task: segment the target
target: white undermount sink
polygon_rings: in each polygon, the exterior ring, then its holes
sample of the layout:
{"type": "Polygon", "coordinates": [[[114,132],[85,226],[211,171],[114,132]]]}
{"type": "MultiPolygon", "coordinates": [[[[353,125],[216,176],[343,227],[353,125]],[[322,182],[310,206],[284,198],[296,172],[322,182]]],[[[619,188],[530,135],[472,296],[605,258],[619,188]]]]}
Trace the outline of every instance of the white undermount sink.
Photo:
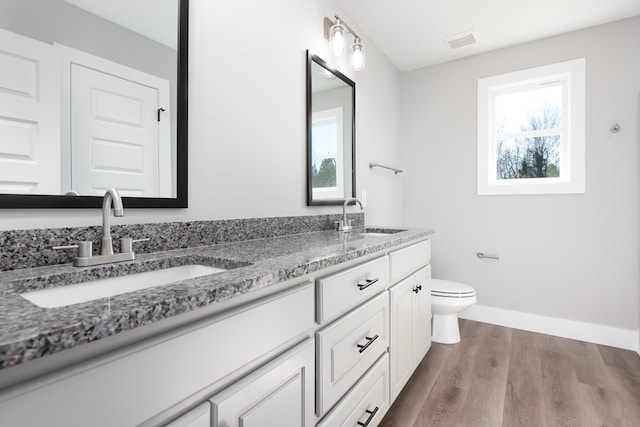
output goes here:
{"type": "Polygon", "coordinates": [[[163,285],[171,283],[226,271],[225,269],[195,264],[193,265],[185,265],[152,271],[102,279],[81,283],[55,287],[26,292],[19,295],[40,307],[47,308],[60,307],[94,300],[163,285]]]}
{"type": "Polygon", "coordinates": [[[405,231],[408,231],[405,229],[394,229],[374,228],[365,228],[361,234],[363,235],[370,236],[389,236],[389,235],[405,231]]]}

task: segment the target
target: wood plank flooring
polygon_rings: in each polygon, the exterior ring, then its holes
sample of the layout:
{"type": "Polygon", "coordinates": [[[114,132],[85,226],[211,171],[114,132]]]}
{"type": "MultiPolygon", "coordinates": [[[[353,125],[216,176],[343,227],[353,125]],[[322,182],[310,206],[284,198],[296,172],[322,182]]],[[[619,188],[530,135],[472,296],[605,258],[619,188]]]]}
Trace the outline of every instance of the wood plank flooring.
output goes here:
{"type": "Polygon", "coordinates": [[[429,352],[381,422],[382,427],[437,426],[509,427],[532,426],[538,427],[567,426],[640,426],[640,356],[636,352],[460,319],[462,342],[453,346],[433,343],[429,352]]]}

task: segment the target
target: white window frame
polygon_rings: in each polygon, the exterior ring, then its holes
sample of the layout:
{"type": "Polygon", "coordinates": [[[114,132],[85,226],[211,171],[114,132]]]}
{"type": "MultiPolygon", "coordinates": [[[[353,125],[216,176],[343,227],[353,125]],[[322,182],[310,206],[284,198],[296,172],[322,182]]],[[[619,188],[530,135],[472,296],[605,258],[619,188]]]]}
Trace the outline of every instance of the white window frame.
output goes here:
{"type": "Polygon", "coordinates": [[[586,84],[585,59],[581,58],[563,62],[485,78],[478,80],[477,143],[477,195],[563,194],[585,193],[585,88],[586,84]],[[560,82],[563,86],[563,134],[561,138],[560,157],[560,176],[545,178],[497,179],[495,115],[495,96],[520,88],[524,91],[533,86],[552,82],[560,82]]]}

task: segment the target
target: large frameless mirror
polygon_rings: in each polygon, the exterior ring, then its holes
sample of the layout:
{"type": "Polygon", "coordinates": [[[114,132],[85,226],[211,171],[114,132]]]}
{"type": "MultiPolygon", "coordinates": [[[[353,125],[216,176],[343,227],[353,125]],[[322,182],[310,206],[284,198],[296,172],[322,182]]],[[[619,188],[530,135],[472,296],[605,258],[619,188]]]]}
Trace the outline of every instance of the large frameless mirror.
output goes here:
{"type": "Polygon", "coordinates": [[[32,208],[99,207],[106,189],[112,187],[120,191],[125,207],[187,207],[187,142],[188,22],[189,0],[115,0],[105,1],[83,0],[1,0],[0,5],[0,208],[32,208]]]}
{"type": "Polygon", "coordinates": [[[346,198],[355,197],[355,83],[337,70],[333,69],[323,60],[317,56],[307,52],[307,205],[335,205],[342,204],[346,198]]]}

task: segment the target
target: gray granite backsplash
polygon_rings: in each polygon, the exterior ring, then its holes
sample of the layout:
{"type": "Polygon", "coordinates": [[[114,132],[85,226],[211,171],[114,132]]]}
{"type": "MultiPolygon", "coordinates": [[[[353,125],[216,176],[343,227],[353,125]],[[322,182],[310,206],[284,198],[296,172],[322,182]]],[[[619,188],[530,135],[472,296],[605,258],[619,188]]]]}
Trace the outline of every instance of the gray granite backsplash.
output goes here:
{"type": "MultiPolygon", "coordinates": [[[[342,217],[338,214],[324,215],[242,219],[115,225],[110,228],[114,243],[114,251],[118,251],[119,237],[131,237],[135,239],[149,238],[149,241],[134,243],[134,252],[139,253],[146,253],[273,237],[334,229],[336,221],[342,217]]],[[[75,249],[53,250],[52,246],[68,245],[83,241],[93,241],[94,251],[99,250],[102,231],[102,226],[78,227],[0,231],[0,271],[70,263],[75,255],[75,249]]],[[[355,227],[364,227],[364,213],[354,213],[347,216],[353,219],[355,227]]]]}

